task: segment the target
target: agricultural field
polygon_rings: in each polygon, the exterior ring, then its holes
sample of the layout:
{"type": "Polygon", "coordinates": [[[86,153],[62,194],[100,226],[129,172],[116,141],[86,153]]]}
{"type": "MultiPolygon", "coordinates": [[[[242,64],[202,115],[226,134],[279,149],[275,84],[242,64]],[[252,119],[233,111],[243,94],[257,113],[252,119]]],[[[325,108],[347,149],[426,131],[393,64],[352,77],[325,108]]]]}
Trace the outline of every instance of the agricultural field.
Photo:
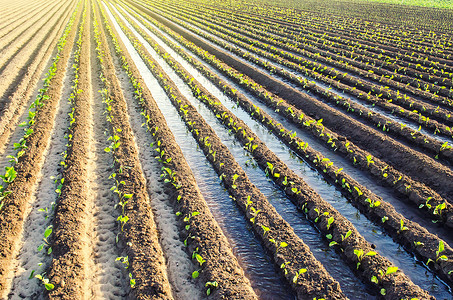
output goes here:
{"type": "Polygon", "coordinates": [[[289,1],[239,0],[217,1],[195,0],[0,0],[0,223],[0,299],[449,299],[453,298],[453,15],[449,0],[434,7],[409,6],[371,1],[289,1]]]}

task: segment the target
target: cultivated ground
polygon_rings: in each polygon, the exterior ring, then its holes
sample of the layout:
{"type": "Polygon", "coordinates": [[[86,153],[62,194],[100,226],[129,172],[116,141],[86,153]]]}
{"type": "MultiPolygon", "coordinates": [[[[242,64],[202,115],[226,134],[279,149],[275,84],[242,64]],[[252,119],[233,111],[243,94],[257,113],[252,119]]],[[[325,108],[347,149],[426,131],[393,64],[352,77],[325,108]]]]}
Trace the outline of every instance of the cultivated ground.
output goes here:
{"type": "Polygon", "coordinates": [[[90,0],[47,1],[37,0],[1,0],[0,23],[0,298],[5,299],[388,299],[451,299],[453,282],[453,148],[453,55],[450,10],[359,2],[314,5],[312,0],[298,0],[291,4],[258,1],[90,0]]]}

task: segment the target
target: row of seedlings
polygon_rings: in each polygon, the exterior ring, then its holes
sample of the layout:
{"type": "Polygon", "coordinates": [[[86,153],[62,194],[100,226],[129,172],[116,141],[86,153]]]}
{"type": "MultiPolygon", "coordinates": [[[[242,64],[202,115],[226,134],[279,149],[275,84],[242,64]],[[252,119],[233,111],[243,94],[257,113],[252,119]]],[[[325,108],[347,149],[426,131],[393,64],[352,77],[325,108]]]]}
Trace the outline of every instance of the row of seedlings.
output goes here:
{"type": "Polygon", "coordinates": [[[73,90],[70,97],[71,110],[68,114],[69,120],[69,127],[65,136],[67,140],[67,148],[63,154],[63,159],[60,164],[61,168],[60,177],[56,179],[57,186],[56,191],[58,196],[53,220],[52,235],[52,261],[48,269],[49,280],[54,287],[49,293],[49,299],[70,299],[86,297],[87,289],[87,259],[84,238],[88,230],[86,222],[88,200],[88,174],[87,167],[90,144],[86,139],[89,134],[90,112],[89,103],[91,96],[90,69],[90,4],[85,0],[84,8],[74,55],[74,71],[73,90]]]}
{"type": "MultiPolygon", "coordinates": [[[[56,201],[50,203],[50,207],[40,208],[39,211],[43,212],[45,220],[48,220],[48,225],[44,231],[41,243],[36,249],[40,252],[42,251],[50,257],[54,249],[57,248],[57,254],[59,249],[54,245],[53,241],[59,237],[52,236],[54,225],[51,223],[55,217],[59,217],[58,214],[54,215],[55,211],[56,201]]],[[[73,55],[73,62],[72,66],[73,70],[73,82],[72,91],[69,98],[69,103],[73,105],[73,101],[77,94],[80,63],[80,57],[81,47],[83,28],[86,21],[86,4],[85,2],[80,24],[78,27],[78,37],[76,41],[76,46],[73,55]]],[[[51,266],[46,266],[44,262],[41,262],[37,265],[45,269],[42,271],[32,270],[29,279],[36,278],[41,281],[46,291],[51,291],[55,288],[55,284],[47,276],[48,272],[45,268],[49,268],[51,266]]],[[[68,151],[72,137],[71,133],[72,125],[75,121],[74,114],[74,108],[72,108],[71,112],[68,113],[69,125],[66,131],[64,139],[68,139],[68,143],[66,145],[67,149],[61,154],[62,159],[58,165],[64,169],[63,170],[67,168],[66,160],[68,151]]],[[[65,182],[63,173],[62,175],[55,179],[56,189],[55,187],[56,200],[61,197],[64,182],[65,182]]]]}

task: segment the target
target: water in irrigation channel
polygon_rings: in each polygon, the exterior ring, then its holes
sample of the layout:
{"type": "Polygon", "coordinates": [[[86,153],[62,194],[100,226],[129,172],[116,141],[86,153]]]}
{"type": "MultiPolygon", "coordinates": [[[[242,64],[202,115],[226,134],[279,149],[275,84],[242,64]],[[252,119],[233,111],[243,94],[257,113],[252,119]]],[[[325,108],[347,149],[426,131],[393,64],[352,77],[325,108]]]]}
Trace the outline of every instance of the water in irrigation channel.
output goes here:
{"type": "MultiPolygon", "coordinates": [[[[243,120],[278,157],[289,166],[322,196],[326,200],[330,202],[337,210],[350,220],[363,236],[370,242],[376,245],[379,252],[390,259],[393,263],[401,269],[416,283],[440,299],[451,297],[448,287],[434,275],[429,272],[409,254],[395,243],[390,237],[386,235],[380,227],[373,224],[364,217],[334,187],[326,182],[316,171],[312,169],[293,153],[263,126],[254,120],[240,108],[236,108],[234,103],[224,96],[223,93],[186,63],[184,65],[192,75],[221,100],[223,104],[243,120]]],[[[164,61],[158,57],[145,41],[141,39],[141,42],[161,65],[169,76],[174,80],[178,87],[195,106],[209,124],[216,132],[238,161],[254,184],[258,186],[266,196],[270,199],[277,210],[291,225],[299,235],[310,247],[318,259],[322,261],[326,268],[340,283],[345,291],[347,290],[345,283],[338,279],[331,267],[324,257],[318,257],[317,250],[327,251],[326,246],[321,244],[315,245],[307,240],[309,230],[305,228],[301,229],[305,224],[300,224],[302,220],[306,221],[303,215],[295,211],[295,206],[289,205],[285,195],[265,178],[262,171],[256,168],[250,167],[253,163],[251,158],[244,154],[243,148],[233,140],[224,127],[220,125],[213,114],[193,97],[188,87],[184,84],[164,61]]],[[[178,55],[172,51],[169,51],[174,58],[178,55]]],[[[155,36],[151,35],[157,40],[155,36]]]]}
{"type": "MultiPolygon", "coordinates": [[[[314,149],[322,153],[327,154],[327,157],[336,165],[343,168],[343,172],[345,172],[361,184],[365,186],[377,195],[381,196],[386,201],[393,205],[397,211],[403,214],[406,218],[417,222],[431,232],[435,232],[438,236],[451,245],[453,245],[453,238],[448,230],[432,223],[418,208],[403,201],[397,196],[391,188],[382,186],[377,184],[371,175],[356,168],[346,159],[339,154],[331,151],[331,148],[308,133],[287,120],[272,109],[263,104],[252,94],[219,72],[211,66],[202,60],[199,60],[197,56],[175,41],[170,36],[163,32],[153,25],[148,23],[151,26],[162,33],[165,37],[174,42],[183,49],[192,57],[197,60],[225,81],[232,85],[236,89],[243,94],[257,106],[259,107],[288,129],[294,132],[314,149]]],[[[187,62],[142,25],[137,22],[145,32],[155,39],[157,43],[161,46],[189,71],[197,80],[211,91],[216,91],[215,87],[209,85],[211,82],[201,75],[187,62]]],[[[135,20],[132,16],[126,13],[127,15],[135,20]]],[[[218,96],[222,100],[223,94],[222,97],[218,96]]]]}
{"type": "MultiPolygon", "coordinates": [[[[374,112],[382,115],[394,121],[405,125],[414,130],[418,130],[420,125],[414,121],[406,119],[400,116],[394,115],[382,108],[366,102],[355,97],[347,94],[340,90],[334,87],[331,87],[320,81],[306,76],[301,73],[290,68],[270,60],[258,54],[253,53],[242,47],[213,34],[194,25],[186,22],[186,25],[192,28],[195,28],[205,34],[210,36],[231,46],[242,50],[255,56],[271,65],[284,70],[294,75],[308,80],[323,88],[332,92],[337,95],[361,105],[374,112]]],[[[288,79],[277,74],[271,75],[276,79],[290,86],[295,89],[308,94],[313,97],[331,107],[337,110],[337,107],[333,104],[319,96],[305,90],[300,86],[292,82],[288,79]]],[[[257,68],[267,72],[263,67],[236,54],[225,49],[213,42],[201,36],[197,36],[219,50],[226,51],[236,59],[243,63],[257,68]]],[[[425,135],[442,143],[446,142],[453,146],[452,138],[434,134],[431,130],[422,126],[420,132],[425,135]]],[[[354,115],[348,115],[351,117],[366,125],[370,125],[354,115]]],[[[363,78],[356,78],[363,81],[363,78]]],[[[373,126],[370,126],[374,129],[377,129],[373,126]]]]}
{"type": "Polygon", "coordinates": [[[194,175],[198,185],[212,213],[230,242],[234,252],[257,294],[263,299],[295,299],[295,295],[289,286],[277,272],[270,256],[266,254],[261,244],[255,237],[250,227],[234,202],[230,199],[228,194],[220,184],[221,183],[217,175],[194,140],[163,90],[142,61],[120,29],[114,21],[115,26],[151,92],[164,116],[194,175]]]}

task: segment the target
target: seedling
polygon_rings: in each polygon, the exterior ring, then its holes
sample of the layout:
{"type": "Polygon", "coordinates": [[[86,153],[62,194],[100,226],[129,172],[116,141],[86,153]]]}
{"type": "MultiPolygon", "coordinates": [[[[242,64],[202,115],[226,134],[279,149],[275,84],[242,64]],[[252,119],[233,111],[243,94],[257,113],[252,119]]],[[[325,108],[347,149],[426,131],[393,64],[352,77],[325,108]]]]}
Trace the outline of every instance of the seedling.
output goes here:
{"type": "Polygon", "coordinates": [[[296,284],[298,279],[300,275],[306,273],[307,271],[307,269],[303,268],[301,268],[296,274],[293,278],[293,283],[296,284]]]}
{"type": "Polygon", "coordinates": [[[439,241],[438,250],[436,252],[436,263],[439,259],[441,259],[439,260],[448,261],[448,257],[445,255],[440,255],[440,253],[444,251],[444,243],[441,239],[441,241],[439,241]]]}
{"type": "Polygon", "coordinates": [[[425,204],[421,204],[420,203],[419,208],[423,208],[425,206],[429,209],[433,206],[428,202],[434,198],[432,197],[428,197],[426,200],[425,204]]]}
{"type": "Polygon", "coordinates": [[[355,191],[356,189],[357,194],[359,197],[363,195],[363,192],[360,190],[361,189],[356,186],[354,186],[355,191]]]}
{"type": "Polygon", "coordinates": [[[235,189],[237,188],[237,185],[235,185],[235,181],[237,180],[239,176],[238,174],[234,174],[232,178],[233,179],[232,184],[232,188],[235,189]]]}
{"type": "Polygon", "coordinates": [[[370,251],[365,254],[363,250],[361,249],[354,249],[354,253],[357,257],[358,260],[357,265],[357,270],[361,264],[362,261],[364,256],[375,256],[377,253],[374,251],[370,251]]]}
{"type": "Polygon", "coordinates": [[[334,218],[333,217],[329,217],[328,220],[327,226],[327,230],[329,230],[331,226],[334,221],[334,218]]]}
{"type": "Polygon", "coordinates": [[[442,215],[442,211],[446,208],[446,202],[444,202],[440,204],[436,206],[436,207],[433,212],[434,215],[438,215],[440,216],[442,215]]]}
{"type": "Polygon", "coordinates": [[[387,268],[385,275],[389,275],[397,272],[398,268],[399,267],[393,267],[391,266],[387,268]]]}
{"type": "Polygon", "coordinates": [[[35,275],[35,278],[39,279],[42,283],[46,289],[46,290],[50,291],[54,289],[54,285],[51,283],[50,282],[48,278],[45,278],[45,273],[41,274],[39,274],[35,275]]]}
{"type": "Polygon", "coordinates": [[[208,281],[207,283],[206,281],[205,287],[207,287],[208,288],[206,292],[207,296],[208,296],[213,292],[211,291],[218,287],[218,283],[215,281],[212,282],[208,281]]]}
{"type": "Polygon", "coordinates": [[[366,201],[367,202],[369,203],[370,208],[374,208],[380,206],[381,202],[378,200],[373,200],[369,198],[367,198],[366,201]]]}
{"type": "Polygon", "coordinates": [[[349,237],[352,233],[352,231],[350,230],[344,235],[346,236],[341,235],[341,237],[342,241],[343,241],[349,237]]]}
{"type": "Polygon", "coordinates": [[[253,216],[254,217],[250,218],[250,220],[254,225],[257,216],[258,214],[261,210],[257,210],[253,207],[250,208],[251,213],[253,216]]]}
{"type": "Polygon", "coordinates": [[[10,166],[12,167],[5,167],[6,173],[5,171],[5,175],[0,175],[0,177],[5,183],[9,183],[13,182],[17,175],[17,173],[14,168],[14,166],[10,166]]]}
{"type": "Polygon", "coordinates": [[[120,215],[119,217],[118,215],[117,221],[119,221],[121,225],[121,230],[123,233],[124,227],[124,225],[128,222],[129,218],[130,217],[126,216],[120,215]]]}
{"type": "Polygon", "coordinates": [[[41,244],[37,249],[38,251],[42,251],[45,246],[48,246],[47,252],[49,255],[52,251],[52,249],[50,246],[50,242],[49,244],[48,237],[51,235],[53,228],[52,224],[51,226],[50,224],[46,229],[44,233],[44,237],[43,239],[44,243],[41,244]]]}
{"type": "Polygon", "coordinates": [[[265,172],[266,172],[266,176],[269,176],[269,172],[273,177],[278,178],[280,177],[280,174],[275,172],[275,168],[272,163],[268,162],[267,161],[267,166],[265,172]]]}
{"type": "Polygon", "coordinates": [[[124,264],[125,269],[127,269],[129,267],[129,263],[128,256],[124,256],[126,257],[117,257],[115,261],[119,261],[124,264]]]}
{"type": "Polygon", "coordinates": [[[367,167],[371,166],[370,165],[370,164],[374,164],[375,162],[371,159],[374,158],[370,155],[369,155],[366,157],[367,161],[367,167]]]}
{"type": "Polygon", "coordinates": [[[289,245],[285,242],[280,242],[279,246],[277,247],[276,252],[277,252],[282,248],[284,248],[288,246],[289,245]]]}
{"type": "Polygon", "coordinates": [[[402,233],[400,232],[405,231],[409,229],[405,226],[404,225],[404,221],[402,218],[400,221],[400,228],[398,232],[398,233],[402,233]]]}
{"type": "Polygon", "coordinates": [[[205,261],[199,253],[198,255],[198,247],[193,251],[192,258],[192,259],[196,259],[200,266],[201,267],[205,261]]]}
{"type": "Polygon", "coordinates": [[[286,266],[291,262],[285,262],[281,264],[280,267],[280,268],[284,270],[285,275],[289,274],[288,273],[288,269],[287,271],[286,266]]]}
{"type": "Polygon", "coordinates": [[[270,228],[263,225],[261,225],[261,227],[263,230],[263,237],[265,237],[266,233],[268,233],[270,230],[270,228]]]}
{"type": "Polygon", "coordinates": [[[131,288],[135,288],[136,282],[137,281],[133,278],[132,273],[129,273],[130,282],[129,280],[130,286],[131,288]]]}

